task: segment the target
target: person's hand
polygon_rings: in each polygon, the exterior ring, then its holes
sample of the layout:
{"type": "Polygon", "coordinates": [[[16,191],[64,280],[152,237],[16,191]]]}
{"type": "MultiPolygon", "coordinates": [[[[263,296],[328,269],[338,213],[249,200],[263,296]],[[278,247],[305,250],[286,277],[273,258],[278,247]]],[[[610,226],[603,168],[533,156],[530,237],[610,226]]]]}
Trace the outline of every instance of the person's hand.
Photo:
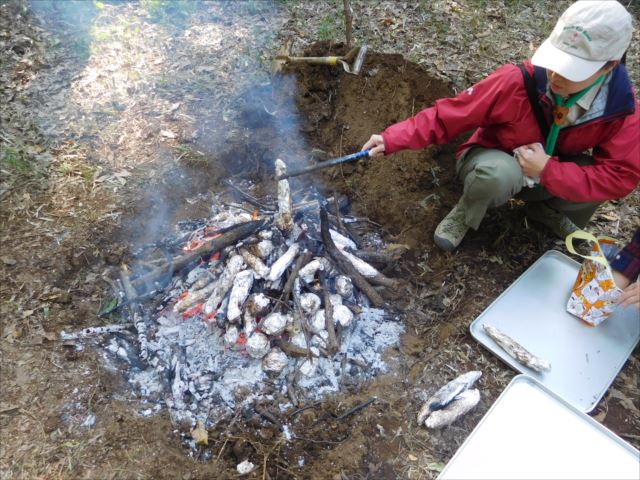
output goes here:
{"type": "Polygon", "coordinates": [[[550,156],[546,154],[541,144],[539,143],[524,145],[515,149],[515,156],[521,167],[524,175],[533,178],[539,177],[542,171],[550,158],[550,156]]]}
{"type": "Polygon", "coordinates": [[[370,138],[364,145],[361,150],[365,150],[370,149],[369,157],[379,157],[384,155],[385,148],[384,141],[382,135],[374,134],[370,138]]]}
{"type": "Polygon", "coordinates": [[[640,311],[640,283],[638,281],[630,283],[626,288],[624,288],[622,293],[618,300],[618,304],[623,307],[633,306],[640,311]]]}

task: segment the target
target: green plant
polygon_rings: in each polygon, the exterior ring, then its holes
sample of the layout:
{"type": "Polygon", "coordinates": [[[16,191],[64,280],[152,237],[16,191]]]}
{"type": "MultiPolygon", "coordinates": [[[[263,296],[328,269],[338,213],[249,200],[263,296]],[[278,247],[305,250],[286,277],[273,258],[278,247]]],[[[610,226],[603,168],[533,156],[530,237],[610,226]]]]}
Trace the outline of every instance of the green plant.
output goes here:
{"type": "Polygon", "coordinates": [[[140,5],[147,13],[152,20],[157,21],[165,20],[169,17],[176,18],[182,20],[196,12],[196,10],[200,7],[199,2],[188,0],[140,0],[140,5]]]}
{"type": "Polygon", "coordinates": [[[19,149],[11,147],[4,147],[1,155],[0,156],[0,165],[8,170],[21,175],[28,175],[34,172],[35,166],[32,159],[23,151],[19,149]]]}
{"type": "Polygon", "coordinates": [[[328,41],[336,38],[336,25],[334,16],[328,15],[321,20],[318,30],[318,36],[319,40],[328,41]]]}

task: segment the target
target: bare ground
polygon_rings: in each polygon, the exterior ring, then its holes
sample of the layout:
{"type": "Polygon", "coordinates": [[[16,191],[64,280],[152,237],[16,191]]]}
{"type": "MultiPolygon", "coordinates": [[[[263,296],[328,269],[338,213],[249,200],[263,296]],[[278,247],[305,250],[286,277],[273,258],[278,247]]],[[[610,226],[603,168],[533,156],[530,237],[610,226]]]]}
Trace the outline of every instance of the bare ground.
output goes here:
{"type": "MultiPolygon", "coordinates": [[[[541,41],[566,3],[437,1],[411,6],[396,2],[353,2],[357,40],[373,46],[360,78],[317,67],[298,68],[274,94],[264,96],[270,58],[284,38],[294,35],[298,52],[319,40],[343,37],[336,2],[246,2],[153,10],[134,3],[8,2],[0,6],[2,125],[1,293],[0,468],[3,478],[236,478],[235,465],[248,456],[258,467],[250,478],[434,478],[514,375],[468,336],[468,324],[544,251],[563,246],[542,232],[525,228],[520,205],[510,204],[491,212],[480,230],[471,234],[456,254],[440,253],[430,241],[433,230],[461,190],[452,173],[452,147],[411,152],[319,174],[326,191],[341,190],[351,198],[354,210],[377,223],[388,241],[411,246],[409,254],[386,274],[403,279],[404,287],[392,300],[403,310],[408,330],[400,347],[389,352],[393,373],[295,415],[296,440],[287,444],[272,426],[258,418],[230,419],[225,428],[209,432],[210,444],[193,458],[182,446],[180,434],[164,413],[147,420],[134,414],[136,402],[119,376],[106,372],[91,349],[76,358],[59,345],[58,332],[104,322],[95,315],[110,293],[104,277],[129,258],[134,245],[160,237],[177,219],[206,217],[212,193],[224,188],[220,181],[233,174],[271,186],[270,163],[277,155],[296,160],[314,149],[318,157],[355,152],[369,135],[482,77],[503,62],[521,60],[541,41]],[[443,431],[428,432],[414,423],[421,398],[458,374],[471,369],[483,370],[481,405],[464,419],[443,431]],[[374,395],[380,400],[341,423],[334,417],[374,395]],[[287,114],[270,119],[255,105],[269,100],[287,114]],[[92,413],[97,418],[94,426],[81,425],[92,413]]],[[[637,447],[640,416],[638,409],[639,355],[636,349],[593,416],[637,447]]],[[[602,206],[589,228],[594,231],[627,239],[640,221],[638,190],[628,198],[602,206]]],[[[339,51],[344,47],[328,42],[313,46],[314,51],[339,51]]],[[[636,46],[629,62],[633,79],[638,79],[636,46]]]]}

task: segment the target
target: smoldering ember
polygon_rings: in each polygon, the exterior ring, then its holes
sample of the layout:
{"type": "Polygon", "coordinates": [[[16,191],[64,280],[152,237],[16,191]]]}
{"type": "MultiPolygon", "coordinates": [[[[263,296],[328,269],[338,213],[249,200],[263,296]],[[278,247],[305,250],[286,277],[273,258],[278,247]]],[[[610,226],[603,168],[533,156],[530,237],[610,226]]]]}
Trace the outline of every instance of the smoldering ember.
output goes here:
{"type": "MultiPolygon", "coordinates": [[[[167,406],[174,421],[190,429],[199,424],[209,429],[240,406],[263,412],[261,404],[274,405],[283,412],[340,390],[341,385],[356,383],[386,371],[384,349],[397,344],[404,327],[399,318],[391,312],[373,286],[394,287],[396,282],[382,274],[365,260],[390,261],[393,256],[377,253],[382,241],[374,235],[356,242],[349,235],[358,219],[348,216],[338,198],[325,199],[316,193],[294,204],[288,179],[278,180],[276,202],[257,200],[247,192],[251,185],[233,186],[248,202],[238,204],[217,196],[210,218],[177,223],[174,234],[139,250],[140,263],[153,267],[135,275],[124,269],[117,278],[112,278],[118,302],[130,312],[129,325],[117,324],[61,333],[67,348],[76,350],[96,336],[107,368],[125,372],[132,389],[148,404],[140,413],[150,415],[167,406]],[[156,252],[161,245],[164,253],[160,258],[145,258],[149,251],[156,252]]],[[[286,163],[279,159],[274,162],[277,176],[286,173],[286,163]]],[[[279,425],[289,439],[295,434],[285,425],[279,425]]]]}

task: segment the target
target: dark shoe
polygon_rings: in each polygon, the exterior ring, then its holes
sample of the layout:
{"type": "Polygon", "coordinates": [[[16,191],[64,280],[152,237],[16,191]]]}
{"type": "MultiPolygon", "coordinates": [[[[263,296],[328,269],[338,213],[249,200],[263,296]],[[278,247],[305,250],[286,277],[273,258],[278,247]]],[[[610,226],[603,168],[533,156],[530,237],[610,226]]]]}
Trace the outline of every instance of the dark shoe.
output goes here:
{"type": "Polygon", "coordinates": [[[527,202],[525,210],[527,218],[545,226],[561,239],[565,239],[568,235],[581,229],[576,225],[564,214],[550,207],[543,202],[527,202]]]}

